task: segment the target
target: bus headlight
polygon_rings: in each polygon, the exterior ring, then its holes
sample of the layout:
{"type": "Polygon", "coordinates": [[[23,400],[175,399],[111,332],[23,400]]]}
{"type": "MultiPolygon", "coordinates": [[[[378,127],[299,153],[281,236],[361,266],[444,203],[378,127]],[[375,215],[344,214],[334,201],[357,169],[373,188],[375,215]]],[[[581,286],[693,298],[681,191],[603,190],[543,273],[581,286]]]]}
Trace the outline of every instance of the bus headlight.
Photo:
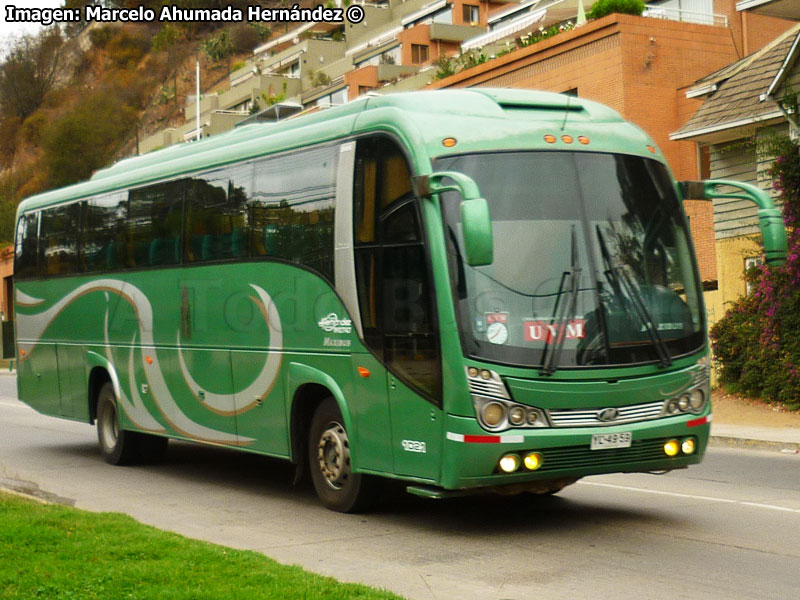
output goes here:
{"type": "Polygon", "coordinates": [[[506,473],[513,473],[519,468],[520,464],[520,457],[516,454],[511,453],[505,455],[501,458],[499,462],[499,466],[500,470],[506,473]]]}
{"type": "Polygon", "coordinates": [[[505,406],[498,402],[491,402],[484,405],[481,414],[482,419],[487,426],[492,427],[496,427],[502,423],[505,417],[506,409],[505,411],[505,406]]]}
{"type": "Polygon", "coordinates": [[[542,463],[542,457],[540,453],[535,452],[531,452],[526,454],[523,460],[525,468],[532,471],[539,469],[542,463]]]}
{"type": "Polygon", "coordinates": [[[707,395],[703,390],[702,386],[698,386],[684,393],[677,397],[666,400],[663,407],[662,416],[674,416],[688,413],[701,414],[706,407],[707,401],[707,395]]]}
{"type": "Polygon", "coordinates": [[[509,422],[515,426],[519,426],[525,423],[526,417],[526,413],[525,409],[521,406],[513,406],[509,411],[509,422]]]}
{"type": "Polygon", "coordinates": [[[670,440],[665,443],[663,448],[666,455],[670,457],[676,456],[680,450],[680,445],[678,440],[670,440]]]}
{"type": "Polygon", "coordinates": [[[705,395],[702,390],[698,388],[691,391],[689,395],[689,403],[690,407],[693,412],[700,412],[703,408],[705,404],[705,395]]]}

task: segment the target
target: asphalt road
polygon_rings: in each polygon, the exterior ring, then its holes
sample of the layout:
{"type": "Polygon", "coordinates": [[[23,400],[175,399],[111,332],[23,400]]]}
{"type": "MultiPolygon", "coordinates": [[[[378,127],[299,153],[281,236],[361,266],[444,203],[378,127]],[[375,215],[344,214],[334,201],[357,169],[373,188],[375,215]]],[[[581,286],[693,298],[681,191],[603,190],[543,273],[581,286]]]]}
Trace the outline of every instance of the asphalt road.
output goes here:
{"type": "Polygon", "coordinates": [[[665,475],[617,475],[588,478],[550,498],[488,497],[433,501],[411,497],[398,488],[387,489],[377,510],[369,515],[343,515],[321,508],[309,486],[291,487],[290,471],[284,463],[252,455],[173,442],[164,464],[141,467],[112,467],[103,462],[96,448],[96,434],[91,426],[41,416],[16,400],[14,377],[0,374],[0,485],[33,491],[88,510],[124,512],[145,523],[225,545],[259,551],[282,562],[297,564],[316,572],[386,588],[412,599],[643,598],[800,599],[800,456],[751,450],[713,449],[702,465],[665,475]]]}

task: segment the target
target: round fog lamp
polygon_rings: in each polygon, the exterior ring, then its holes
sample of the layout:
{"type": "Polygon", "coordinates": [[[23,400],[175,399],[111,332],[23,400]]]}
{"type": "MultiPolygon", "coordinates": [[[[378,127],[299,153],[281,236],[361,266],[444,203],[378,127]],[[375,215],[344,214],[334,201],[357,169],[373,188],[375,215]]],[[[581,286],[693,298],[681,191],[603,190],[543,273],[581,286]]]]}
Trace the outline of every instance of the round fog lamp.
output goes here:
{"type": "Polygon", "coordinates": [[[663,448],[666,455],[670,457],[673,457],[677,455],[680,449],[679,441],[675,440],[670,440],[664,444],[663,448]]]}
{"type": "Polygon", "coordinates": [[[542,456],[538,453],[532,452],[525,455],[524,460],[524,464],[527,469],[532,471],[537,469],[541,466],[542,462],[542,456]]]}
{"type": "Polygon", "coordinates": [[[689,401],[690,405],[693,410],[699,410],[704,405],[705,399],[704,393],[699,389],[694,389],[689,395],[689,401]]]}
{"type": "Polygon", "coordinates": [[[513,473],[519,468],[520,464],[520,459],[518,455],[514,454],[507,454],[502,457],[499,462],[499,466],[502,471],[506,473],[513,473]]]}
{"type": "Polygon", "coordinates": [[[496,402],[492,402],[483,407],[482,414],[483,420],[489,427],[495,427],[501,423],[505,415],[505,410],[504,406],[496,402]]]}
{"type": "Polygon", "coordinates": [[[516,426],[521,425],[524,423],[526,415],[524,408],[517,406],[510,409],[509,414],[509,420],[511,424],[516,426]]]}
{"type": "Polygon", "coordinates": [[[681,450],[683,453],[688,455],[693,454],[696,448],[696,443],[694,438],[687,438],[682,441],[681,450]]]}

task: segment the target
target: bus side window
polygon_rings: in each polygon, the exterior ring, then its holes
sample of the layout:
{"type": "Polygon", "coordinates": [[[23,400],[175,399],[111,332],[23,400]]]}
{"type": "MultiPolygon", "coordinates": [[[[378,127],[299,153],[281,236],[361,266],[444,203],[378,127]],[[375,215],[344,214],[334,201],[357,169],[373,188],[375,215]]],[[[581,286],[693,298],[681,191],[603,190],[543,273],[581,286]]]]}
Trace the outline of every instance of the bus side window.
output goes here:
{"type": "Polygon", "coordinates": [[[247,239],[244,232],[246,217],[246,206],[252,181],[253,163],[247,163],[242,165],[228,167],[200,175],[187,182],[187,198],[185,216],[184,243],[184,261],[189,262],[197,262],[215,260],[228,260],[248,256],[247,239]]]}
{"type": "Polygon", "coordinates": [[[129,266],[139,267],[178,264],[180,260],[180,241],[185,180],[159,184],[133,190],[129,192],[129,209],[127,233],[127,259],[129,266]]]}
{"type": "Polygon", "coordinates": [[[84,229],[82,247],[82,260],[87,272],[121,269],[125,267],[124,260],[124,231],[128,209],[127,195],[123,192],[115,192],[90,199],[85,207],[84,220],[84,229]]]}
{"type": "Polygon", "coordinates": [[[19,280],[34,277],[40,274],[38,270],[38,241],[39,213],[35,212],[22,215],[17,226],[15,254],[14,277],[19,280]]]}
{"type": "Polygon", "coordinates": [[[311,268],[333,281],[333,231],[338,147],[331,146],[318,148],[262,160],[255,163],[254,185],[248,208],[248,224],[250,231],[250,242],[253,256],[268,256],[282,259],[311,268]]]}
{"type": "Polygon", "coordinates": [[[39,249],[40,256],[39,263],[44,275],[68,275],[80,272],[79,257],[79,238],[76,234],[80,229],[81,201],[70,204],[46,209],[42,211],[40,230],[39,249]]]}
{"type": "Polygon", "coordinates": [[[358,297],[365,342],[393,373],[434,400],[438,400],[441,393],[441,373],[439,345],[428,262],[419,215],[419,204],[412,194],[410,169],[402,150],[386,136],[358,140],[354,178],[354,248],[358,297]]]}

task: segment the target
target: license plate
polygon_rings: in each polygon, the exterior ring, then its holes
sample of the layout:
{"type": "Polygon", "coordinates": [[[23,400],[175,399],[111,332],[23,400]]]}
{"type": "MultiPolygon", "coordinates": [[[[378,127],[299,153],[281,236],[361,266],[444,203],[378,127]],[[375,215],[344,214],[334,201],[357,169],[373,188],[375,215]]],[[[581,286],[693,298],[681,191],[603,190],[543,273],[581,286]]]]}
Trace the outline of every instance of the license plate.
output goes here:
{"type": "Polygon", "coordinates": [[[618,432],[620,433],[598,434],[592,435],[590,449],[593,450],[599,450],[619,448],[627,448],[631,446],[632,440],[632,432],[618,432]]]}

